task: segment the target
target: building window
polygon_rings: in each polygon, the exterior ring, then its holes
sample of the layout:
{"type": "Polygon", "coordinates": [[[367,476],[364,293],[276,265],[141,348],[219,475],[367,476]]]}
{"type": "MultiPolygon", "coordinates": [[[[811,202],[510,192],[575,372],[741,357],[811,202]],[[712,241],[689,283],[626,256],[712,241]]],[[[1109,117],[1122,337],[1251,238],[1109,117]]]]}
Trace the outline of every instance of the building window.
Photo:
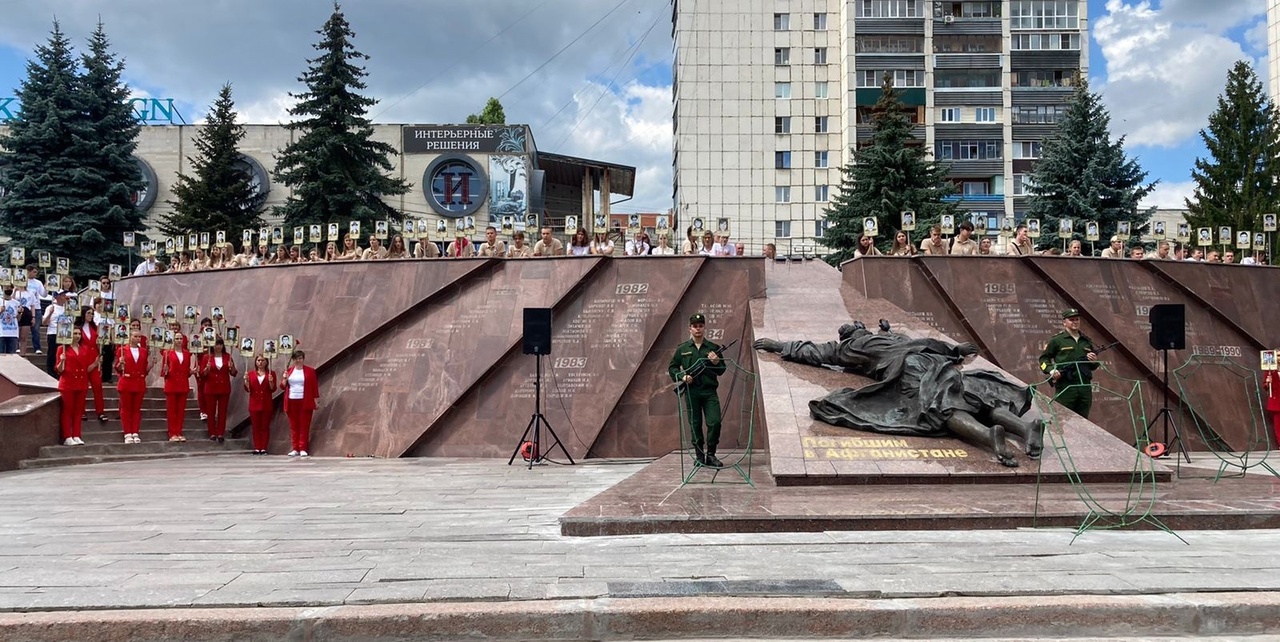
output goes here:
{"type": "Polygon", "coordinates": [[[773,16],[773,25],[775,31],[784,31],[789,30],[789,14],[783,13],[775,13],[773,16]]]}
{"type": "Polygon", "coordinates": [[[889,72],[892,76],[894,88],[911,88],[924,86],[924,70],[880,70],[868,69],[860,71],[858,77],[859,87],[870,88],[878,88],[882,86],[884,75],[889,72]]]}
{"type": "Polygon", "coordinates": [[[789,134],[791,131],[791,117],[775,117],[775,134],[789,134]]]}
{"type": "Polygon", "coordinates": [[[944,69],[935,71],[935,88],[1001,88],[1001,71],[994,69],[944,69]]]}
{"type": "MultiPolygon", "coordinates": [[[[775,238],[790,238],[791,234],[790,230],[791,226],[791,221],[775,221],[775,238]]],[[[786,201],[778,201],[782,203],[786,201]]],[[[787,189],[785,188],[777,188],[780,189],[787,189]]]]}
{"type": "Polygon", "coordinates": [[[1051,88],[1072,87],[1078,70],[1066,69],[1068,70],[1028,70],[1011,72],[1011,87],[1034,87],[1051,88]]]}
{"type": "Polygon", "coordinates": [[[996,109],[993,107],[980,107],[975,110],[976,117],[975,120],[980,123],[991,123],[996,122],[996,109]]]}
{"type": "Polygon", "coordinates": [[[1013,174],[1013,193],[1015,196],[1022,195],[1027,195],[1031,194],[1031,188],[1033,184],[1030,175],[1024,174],[1013,174]]]}
{"type": "Polygon", "coordinates": [[[1012,0],[1009,4],[1010,28],[1014,30],[1028,29],[1041,30],[1079,29],[1079,2],[1072,0],[1012,0]]]}
{"type": "Polygon", "coordinates": [[[935,3],[935,17],[946,17],[972,19],[1000,18],[1000,8],[1001,2],[987,1],[954,2],[952,1],[935,3]]]}
{"type": "Polygon", "coordinates": [[[1002,158],[1002,142],[998,140],[944,140],[936,142],[935,157],[944,160],[993,160],[1002,158]]]}
{"type": "Polygon", "coordinates": [[[964,181],[961,185],[963,195],[987,195],[990,193],[990,189],[989,183],[982,181],[964,181]]]}
{"type": "Polygon", "coordinates": [[[774,48],[774,64],[780,66],[785,66],[790,64],[790,48],[774,48]]]}
{"type": "Polygon", "coordinates": [[[824,184],[822,185],[815,185],[814,196],[814,200],[818,202],[827,202],[829,199],[829,186],[824,184]]]}
{"type": "Polygon", "coordinates": [[[829,98],[829,85],[827,81],[823,81],[815,83],[815,98],[820,99],[824,99],[829,98]]]}
{"type": "Polygon", "coordinates": [[[775,169],[791,169],[791,151],[780,151],[775,153],[775,169]]]}
{"type": "Polygon", "coordinates": [[[813,13],[813,29],[819,31],[823,31],[827,29],[827,13],[813,13]]]}
{"type": "Polygon", "coordinates": [[[814,154],[814,168],[825,168],[829,167],[829,151],[816,151],[814,154]]]}
{"type": "Polygon", "coordinates": [[[816,220],[815,223],[814,238],[821,238],[825,236],[825,232],[829,229],[829,222],[825,219],[816,220]]]}
{"type": "Polygon", "coordinates": [[[923,52],[924,42],[923,36],[892,35],[857,35],[855,39],[855,47],[857,53],[911,54],[923,52]]]}
{"type": "Polygon", "coordinates": [[[791,95],[791,86],[789,82],[775,82],[775,99],[790,99],[791,95]]]}
{"type": "Polygon", "coordinates": [[[1038,141],[1015,141],[1013,145],[1014,153],[1014,159],[1040,159],[1042,143],[1038,141]]]}
{"type": "Polygon", "coordinates": [[[1058,106],[1017,106],[1013,107],[1012,124],[1057,124],[1066,112],[1066,106],[1056,105],[1058,106]]]}
{"type": "Polygon", "coordinates": [[[817,116],[814,120],[814,129],[815,133],[829,133],[829,116],[817,116]]]}
{"type": "Polygon", "coordinates": [[[1011,50],[1050,50],[1079,51],[1081,46],[1079,33],[1024,33],[1011,35],[1011,50]]]}
{"type": "Polygon", "coordinates": [[[912,18],[924,16],[921,0],[860,0],[857,5],[856,17],[875,18],[912,18]]]}
{"type": "Polygon", "coordinates": [[[814,48],[814,65],[824,65],[828,64],[828,56],[826,47],[814,48]]]}
{"type": "Polygon", "coordinates": [[[1000,35],[967,35],[949,34],[939,35],[935,32],[933,40],[933,53],[1000,53],[1002,49],[1000,35]]]}
{"type": "Polygon", "coordinates": [[[961,122],[961,109],[957,107],[950,108],[942,108],[940,111],[940,115],[939,122],[948,123],[957,123],[961,122]]]}

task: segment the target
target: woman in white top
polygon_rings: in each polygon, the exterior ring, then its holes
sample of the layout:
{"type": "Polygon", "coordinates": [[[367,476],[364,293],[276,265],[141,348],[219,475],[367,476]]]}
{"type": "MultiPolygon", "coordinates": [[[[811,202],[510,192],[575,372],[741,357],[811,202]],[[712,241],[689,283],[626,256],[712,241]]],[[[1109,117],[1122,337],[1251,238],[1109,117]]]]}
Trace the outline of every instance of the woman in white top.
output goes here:
{"type": "Polygon", "coordinates": [[[590,254],[590,244],[587,233],[584,228],[578,228],[570,242],[568,249],[568,255],[573,256],[585,256],[590,254]]]}
{"type": "Polygon", "coordinates": [[[607,233],[597,232],[594,239],[590,245],[590,254],[594,255],[611,256],[614,250],[614,244],[612,240],[608,238],[607,233]]]}
{"type": "Polygon", "coordinates": [[[658,240],[658,245],[652,248],[651,255],[675,255],[675,249],[668,244],[668,239],[670,237],[666,234],[660,234],[657,236],[658,240]]]}

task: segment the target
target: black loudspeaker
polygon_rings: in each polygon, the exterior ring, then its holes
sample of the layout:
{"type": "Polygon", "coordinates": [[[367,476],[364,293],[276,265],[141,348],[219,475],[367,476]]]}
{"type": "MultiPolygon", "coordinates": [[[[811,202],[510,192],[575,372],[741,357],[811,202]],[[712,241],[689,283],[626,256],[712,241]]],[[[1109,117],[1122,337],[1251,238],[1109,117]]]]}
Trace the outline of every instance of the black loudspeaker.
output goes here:
{"type": "Polygon", "coordinates": [[[1184,304],[1159,304],[1151,307],[1149,314],[1149,319],[1151,326],[1149,341],[1152,348],[1159,350],[1182,350],[1186,348],[1185,310],[1184,304]]]}
{"type": "Polygon", "coordinates": [[[523,354],[546,355],[551,354],[552,317],[550,308],[523,308],[523,354]]]}

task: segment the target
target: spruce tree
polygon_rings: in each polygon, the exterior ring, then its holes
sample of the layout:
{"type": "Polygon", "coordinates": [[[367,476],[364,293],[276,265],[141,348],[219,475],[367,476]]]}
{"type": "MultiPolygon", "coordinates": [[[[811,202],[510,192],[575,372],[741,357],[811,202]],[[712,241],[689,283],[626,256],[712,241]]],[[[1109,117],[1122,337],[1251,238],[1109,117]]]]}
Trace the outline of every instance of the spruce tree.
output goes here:
{"type": "Polygon", "coordinates": [[[229,239],[238,237],[243,229],[256,229],[262,226],[260,212],[262,204],[251,185],[249,176],[235,165],[239,156],[238,145],[245,135],[243,127],[237,123],[231,85],[224,84],[194,142],[197,155],[189,160],[193,173],[179,175],[172,191],[177,200],[169,201],[174,211],[164,216],[159,225],[160,230],[171,236],[197,231],[225,231],[229,239]]]}
{"type": "MultiPolygon", "coordinates": [[[[1136,237],[1151,217],[1151,209],[1139,210],[1139,202],[1154,189],[1155,183],[1144,184],[1147,174],[1134,159],[1128,159],[1124,151],[1124,137],[1112,141],[1109,130],[1110,116],[1097,94],[1091,93],[1084,79],[1078,79],[1077,88],[1054,135],[1044,142],[1040,159],[1032,171],[1027,218],[1041,218],[1044,233],[1055,239],[1061,218],[1073,219],[1076,232],[1083,231],[1085,221],[1097,221],[1103,243],[1116,232],[1118,222],[1131,221],[1131,234],[1136,237]]],[[[1083,239],[1083,234],[1077,233],[1073,238],[1083,239]]]]}
{"type": "Polygon", "coordinates": [[[366,113],[378,101],[356,93],[366,88],[363,79],[367,72],[354,62],[369,59],[351,45],[354,34],[336,2],[332,15],[318,32],[323,37],[314,47],[321,55],[308,61],[309,69],[298,79],[308,87],[305,92],[291,95],[299,101],[288,112],[297,119],[286,126],[301,135],[277,154],[276,180],[293,190],[285,204],[276,208],[276,214],[283,216],[286,227],[332,222],[361,221],[363,229],[373,229],[373,221],[395,216],[397,211],[381,199],[406,193],[410,187],[404,180],[388,175],[394,167],[388,158],[396,153],[393,146],[372,139],[373,129],[366,113]]]}
{"type": "Polygon", "coordinates": [[[824,258],[834,266],[852,257],[863,232],[863,220],[869,217],[877,218],[877,245],[883,252],[891,245],[903,211],[915,211],[917,224],[917,238],[930,225],[937,223],[942,215],[956,212],[955,203],[943,202],[942,198],[955,192],[954,185],[946,180],[948,168],[931,160],[921,141],[914,137],[907,110],[893,87],[891,75],[885,74],[882,94],[873,109],[871,143],[852,152],[849,162],[843,167],[841,188],[825,212],[829,226],[820,242],[834,250],[824,258]]]}
{"type": "Polygon", "coordinates": [[[27,75],[16,92],[23,109],[9,124],[9,133],[0,138],[0,147],[8,164],[2,180],[5,195],[0,201],[0,226],[11,239],[10,247],[24,247],[29,253],[44,249],[59,257],[67,257],[77,278],[102,274],[100,254],[108,244],[99,229],[100,222],[85,205],[91,200],[102,197],[100,176],[92,165],[99,153],[94,149],[96,134],[85,98],[70,42],[55,21],[49,40],[36,48],[34,59],[27,62],[27,75]]]}
{"type": "Polygon", "coordinates": [[[1280,175],[1280,127],[1275,106],[1268,97],[1250,64],[1239,60],[1228,74],[1225,92],[1218,97],[1216,110],[1209,118],[1208,128],[1199,131],[1209,153],[1209,158],[1197,158],[1192,174],[1196,187],[1192,198],[1186,200],[1191,228],[1229,226],[1236,230],[1262,231],[1262,214],[1275,211],[1280,200],[1280,186],[1275,182],[1280,175]]]}
{"type": "Polygon", "coordinates": [[[100,22],[89,40],[88,52],[81,58],[84,72],[80,79],[80,86],[90,127],[93,133],[89,162],[81,168],[82,180],[87,181],[92,195],[83,206],[83,213],[94,223],[81,234],[86,245],[97,247],[73,260],[89,276],[106,276],[108,263],[126,264],[129,252],[123,245],[123,232],[140,232],[144,229],[143,216],[136,208],[136,196],[144,187],[140,170],[133,155],[141,127],[128,102],[130,91],[122,79],[124,65],[112,53],[103,26],[100,22]]]}
{"type": "Polygon", "coordinates": [[[480,114],[472,114],[468,115],[465,122],[469,124],[505,124],[505,115],[503,107],[498,99],[491,96],[480,114]]]}

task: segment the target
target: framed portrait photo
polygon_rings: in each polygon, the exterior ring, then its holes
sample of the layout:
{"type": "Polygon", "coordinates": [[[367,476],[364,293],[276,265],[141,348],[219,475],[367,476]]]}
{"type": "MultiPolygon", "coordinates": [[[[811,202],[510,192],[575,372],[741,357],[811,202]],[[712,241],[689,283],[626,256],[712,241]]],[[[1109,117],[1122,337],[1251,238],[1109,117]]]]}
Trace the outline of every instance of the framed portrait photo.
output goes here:
{"type": "Polygon", "coordinates": [[[1197,233],[1197,246],[1202,247],[1207,247],[1212,245],[1212,229],[1205,227],[1203,228],[1198,228],[1197,233]]]}
{"type": "Polygon", "coordinates": [[[1267,213],[1263,215],[1263,232],[1273,232],[1277,231],[1277,215],[1274,213],[1267,213]]]}
{"type": "Polygon", "coordinates": [[[1163,221],[1157,221],[1152,224],[1152,230],[1153,238],[1158,241],[1166,239],[1166,223],[1163,221]]]}
{"type": "Polygon", "coordinates": [[[147,303],[142,305],[141,319],[143,323],[150,324],[154,318],[154,309],[153,304],[147,303]]]}
{"type": "Polygon", "coordinates": [[[1252,249],[1256,251],[1264,251],[1266,248],[1266,237],[1265,233],[1259,232],[1255,232],[1253,235],[1253,244],[1252,249]]]}
{"type": "Polygon", "coordinates": [[[281,354],[290,355],[294,352],[295,342],[293,335],[284,334],[279,337],[278,350],[281,354]]]}
{"type": "Polygon", "coordinates": [[[1246,231],[1241,231],[1237,233],[1236,244],[1237,249],[1247,250],[1251,248],[1252,240],[1250,232],[1246,231]]]}
{"type": "Polygon", "coordinates": [[[911,232],[916,230],[916,216],[914,211],[908,210],[900,212],[900,228],[902,231],[911,232]]]}
{"type": "Polygon", "coordinates": [[[57,257],[55,263],[56,263],[55,272],[60,275],[70,275],[70,262],[69,258],[63,257],[57,257]]]}
{"type": "Polygon", "coordinates": [[[1093,221],[1088,221],[1086,224],[1086,232],[1085,236],[1086,240],[1095,242],[1100,240],[1100,230],[1097,222],[1093,221]]]}
{"type": "Polygon", "coordinates": [[[47,270],[51,268],[53,264],[52,261],[52,256],[50,252],[46,251],[37,251],[36,255],[38,267],[42,270],[47,270]]]}
{"type": "Polygon", "coordinates": [[[380,240],[386,240],[389,236],[389,222],[385,220],[380,220],[375,222],[375,231],[374,236],[380,240]]]}
{"type": "Polygon", "coordinates": [[[123,246],[128,248],[132,248],[136,246],[136,233],[131,231],[123,232],[123,246]]]}
{"type": "Polygon", "coordinates": [[[1068,239],[1073,235],[1074,225],[1074,221],[1071,219],[1064,218],[1059,220],[1058,231],[1059,238],[1064,239],[1068,239]]]}
{"type": "Polygon", "coordinates": [[[358,238],[360,235],[361,225],[359,220],[349,221],[348,228],[348,233],[352,236],[358,238]]]}
{"type": "Polygon", "coordinates": [[[227,236],[225,231],[220,230],[215,232],[215,242],[217,246],[221,247],[227,245],[227,236]]]}
{"type": "Polygon", "coordinates": [[[955,222],[954,215],[950,214],[943,214],[940,218],[939,226],[943,235],[954,235],[955,231],[955,222]]]}
{"type": "Polygon", "coordinates": [[[165,329],[160,326],[153,326],[150,331],[150,336],[149,343],[154,347],[158,347],[163,346],[165,329]]]}
{"type": "Polygon", "coordinates": [[[242,356],[248,358],[253,358],[255,355],[255,339],[251,337],[241,337],[239,340],[239,348],[242,356]]]}
{"type": "Polygon", "coordinates": [[[308,239],[310,243],[315,244],[323,242],[322,235],[322,227],[318,224],[313,224],[309,226],[308,233],[308,239]]]}
{"type": "Polygon", "coordinates": [[[1026,222],[1029,238],[1040,238],[1041,234],[1041,219],[1027,219],[1026,222]]]}
{"type": "Polygon", "coordinates": [[[205,250],[209,249],[211,237],[209,232],[200,232],[199,235],[199,248],[205,250]]]}
{"type": "Polygon", "coordinates": [[[297,246],[301,246],[303,243],[305,238],[304,231],[304,227],[300,226],[293,227],[293,236],[292,234],[293,245],[297,246]]]}
{"type": "Polygon", "coordinates": [[[14,247],[10,249],[10,257],[11,265],[18,267],[25,265],[26,261],[26,254],[24,248],[14,247]]]}
{"type": "Polygon", "coordinates": [[[108,273],[109,277],[113,280],[117,280],[122,278],[123,270],[123,266],[116,264],[109,264],[108,269],[108,273]]]}
{"type": "Polygon", "coordinates": [[[327,223],[327,236],[326,240],[332,242],[338,242],[341,240],[339,231],[340,227],[338,223],[327,223]]]}
{"type": "Polygon", "coordinates": [[[225,334],[225,342],[229,345],[236,345],[240,338],[240,330],[239,326],[226,327],[225,334]]]}
{"type": "Polygon", "coordinates": [[[1227,226],[1220,226],[1218,229],[1218,245],[1228,246],[1231,245],[1233,238],[1233,231],[1231,227],[1227,226]]]}

